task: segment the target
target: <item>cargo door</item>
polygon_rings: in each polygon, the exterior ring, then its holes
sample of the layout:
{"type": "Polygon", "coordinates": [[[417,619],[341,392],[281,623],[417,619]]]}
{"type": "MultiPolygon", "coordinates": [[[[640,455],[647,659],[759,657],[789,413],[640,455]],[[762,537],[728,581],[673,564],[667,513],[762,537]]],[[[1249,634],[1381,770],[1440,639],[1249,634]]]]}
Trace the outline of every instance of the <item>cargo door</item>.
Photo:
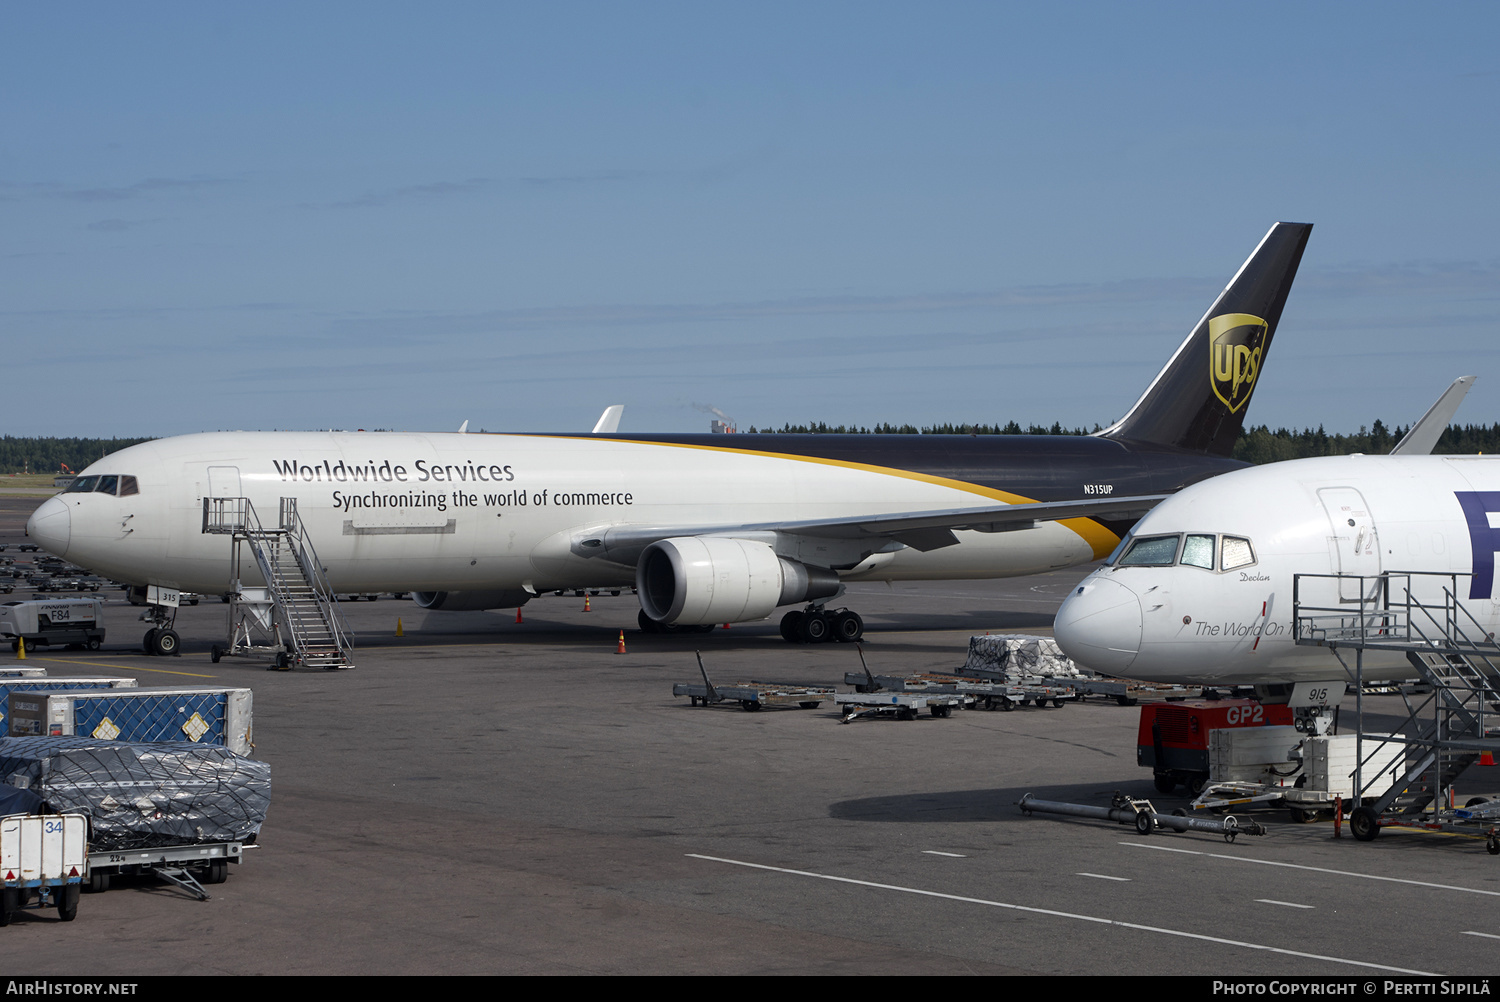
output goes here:
{"type": "Polygon", "coordinates": [[[1352,487],[1321,488],[1318,493],[1330,523],[1329,545],[1333,572],[1348,575],[1360,575],[1366,578],[1364,583],[1365,595],[1361,597],[1359,580],[1343,579],[1339,585],[1339,602],[1355,603],[1378,596],[1379,582],[1373,579],[1381,573],[1381,553],[1375,522],[1360,492],[1352,487]]]}

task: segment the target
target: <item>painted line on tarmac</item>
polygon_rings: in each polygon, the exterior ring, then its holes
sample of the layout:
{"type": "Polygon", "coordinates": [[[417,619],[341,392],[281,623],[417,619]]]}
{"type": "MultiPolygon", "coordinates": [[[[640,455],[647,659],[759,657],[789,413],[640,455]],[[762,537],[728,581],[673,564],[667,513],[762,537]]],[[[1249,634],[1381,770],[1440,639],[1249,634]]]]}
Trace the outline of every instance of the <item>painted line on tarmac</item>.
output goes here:
{"type": "Polygon", "coordinates": [[[1263,903],[1280,906],[1301,909],[1306,909],[1310,910],[1316,907],[1305,904],[1288,902],[1271,899],[1253,899],[1258,903],[1263,903]]]}
{"type": "Polygon", "coordinates": [[[1127,878],[1100,874],[1088,872],[1079,872],[1074,875],[1120,882],[1131,882],[1132,878],[1127,878]]]}
{"type": "Polygon", "coordinates": [[[922,854],[928,854],[945,857],[954,858],[968,858],[964,854],[960,854],[935,850],[922,850],[922,854]]]}
{"type": "Polygon", "coordinates": [[[1427,888],[1500,897],[1500,891],[1495,891],[1378,875],[1367,874],[1284,862],[1243,857],[1122,841],[1118,844],[1134,847],[1205,856],[1218,859],[1301,870],[1355,878],[1396,883],[1427,888]]]}
{"type": "Polygon", "coordinates": [[[1493,939],[1500,940],[1500,935],[1493,934],[1474,931],[1464,931],[1460,934],[1493,939]]]}
{"type": "Polygon", "coordinates": [[[48,661],[57,663],[93,667],[106,667],[120,669],[135,672],[150,672],[198,678],[219,678],[215,675],[195,673],[148,668],[137,665],[125,665],[42,657],[29,659],[48,661]]]}
{"type": "Polygon", "coordinates": [[[904,893],[965,903],[1105,925],[1272,953],[1395,973],[1434,977],[1440,976],[1429,972],[1398,968],[1387,965],[1311,953],[1196,933],[1050,909],[1026,906],[923,889],[882,883],[693,853],[688,853],[687,857],[701,860],[904,893]]]}

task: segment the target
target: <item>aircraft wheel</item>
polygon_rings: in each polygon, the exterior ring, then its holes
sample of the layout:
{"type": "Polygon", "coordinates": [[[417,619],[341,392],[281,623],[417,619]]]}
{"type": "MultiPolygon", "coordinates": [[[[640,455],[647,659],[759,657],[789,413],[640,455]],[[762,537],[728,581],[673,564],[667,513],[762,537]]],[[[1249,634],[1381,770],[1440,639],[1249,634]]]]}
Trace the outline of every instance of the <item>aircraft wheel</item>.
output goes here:
{"type": "Polygon", "coordinates": [[[780,630],[782,638],[789,643],[801,643],[801,629],[804,613],[794,610],[785,614],[780,621],[780,630]]]}
{"type": "Polygon", "coordinates": [[[827,616],[821,612],[805,613],[800,632],[802,640],[806,643],[820,643],[828,641],[832,633],[831,625],[827,616]]]}
{"type": "Polygon", "coordinates": [[[162,657],[176,656],[180,650],[180,637],[174,630],[164,629],[156,632],[153,642],[154,653],[162,657]]]}
{"type": "Polygon", "coordinates": [[[854,643],[862,639],[864,628],[862,617],[851,610],[843,610],[833,618],[833,635],[838,641],[854,643]]]}
{"type": "Polygon", "coordinates": [[[1356,840],[1367,842],[1375,840],[1379,833],[1379,817],[1376,811],[1368,806],[1361,806],[1354,809],[1350,816],[1350,830],[1356,840]]]}
{"type": "Polygon", "coordinates": [[[155,646],[156,637],[159,631],[157,628],[151,628],[145,634],[142,641],[142,650],[149,655],[155,656],[157,653],[155,646]]]}

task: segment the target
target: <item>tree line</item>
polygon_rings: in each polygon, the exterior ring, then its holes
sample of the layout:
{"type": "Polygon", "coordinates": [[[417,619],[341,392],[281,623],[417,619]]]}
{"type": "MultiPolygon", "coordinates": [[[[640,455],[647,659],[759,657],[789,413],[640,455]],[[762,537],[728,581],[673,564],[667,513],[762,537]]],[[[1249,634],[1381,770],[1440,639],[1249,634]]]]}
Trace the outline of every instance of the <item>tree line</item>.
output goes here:
{"type": "MultiPolygon", "coordinates": [[[[1352,434],[1330,434],[1322,427],[1298,431],[1261,425],[1243,429],[1235,447],[1234,458],[1254,464],[1310,457],[1356,453],[1385,454],[1408,432],[1407,426],[1389,427],[1378,420],[1352,434]]],[[[82,469],[103,456],[152,438],[51,438],[6,436],[0,439],[0,474],[27,472],[48,473],[82,469]]],[[[759,429],[759,433],[774,434],[1031,435],[1084,435],[1101,430],[1100,426],[1067,428],[1059,424],[1022,426],[1013,420],[1005,424],[943,424],[927,426],[880,424],[870,427],[855,425],[830,425],[824,422],[759,429]]],[[[1500,453],[1500,424],[1448,425],[1433,452],[1440,454],[1500,453]]]]}

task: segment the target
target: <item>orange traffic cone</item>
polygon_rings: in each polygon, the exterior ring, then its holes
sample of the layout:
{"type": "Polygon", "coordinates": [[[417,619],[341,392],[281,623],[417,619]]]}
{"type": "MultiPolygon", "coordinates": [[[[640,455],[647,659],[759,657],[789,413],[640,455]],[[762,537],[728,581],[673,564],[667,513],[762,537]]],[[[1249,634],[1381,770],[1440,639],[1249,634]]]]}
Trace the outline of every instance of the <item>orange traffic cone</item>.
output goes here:
{"type": "Polygon", "coordinates": [[[582,611],[586,613],[591,611],[590,601],[590,597],[588,593],[585,593],[585,603],[584,607],[582,611]]]}
{"type": "Polygon", "coordinates": [[[396,637],[404,637],[404,633],[401,619],[399,616],[395,634],[396,637]]]}
{"type": "Polygon", "coordinates": [[[520,624],[523,622],[521,609],[518,605],[516,613],[516,618],[515,623],[520,624]]]}
{"type": "Polygon", "coordinates": [[[727,623],[724,623],[722,628],[727,630],[731,628],[731,624],[726,622],[727,623]]]}
{"type": "Polygon", "coordinates": [[[619,639],[616,654],[622,655],[627,653],[625,645],[624,631],[622,629],[619,633],[619,639]]]}
{"type": "Polygon", "coordinates": [[[1493,754],[1488,751],[1482,751],[1478,764],[1484,766],[1491,766],[1495,765],[1493,754]]]}
{"type": "Polygon", "coordinates": [[[26,652],[24,638],[18,638],[17,658],[22,660],[26,659],[26,652]]]}

